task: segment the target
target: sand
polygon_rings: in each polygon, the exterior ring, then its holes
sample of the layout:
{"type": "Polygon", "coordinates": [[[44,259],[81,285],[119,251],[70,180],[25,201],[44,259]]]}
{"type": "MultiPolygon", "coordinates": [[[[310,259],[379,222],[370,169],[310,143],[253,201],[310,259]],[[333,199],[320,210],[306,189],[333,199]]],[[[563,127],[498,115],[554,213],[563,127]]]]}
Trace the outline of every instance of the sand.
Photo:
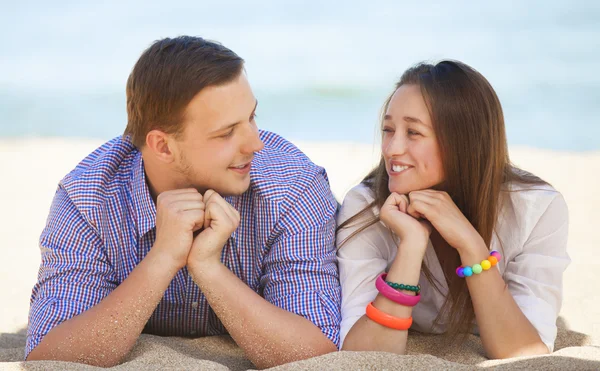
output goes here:
{"type": "MultiPolygon", "coordinates": [[[[411,369],[415,368],[454,369],[471,369],[475,367],[502,369],[600,369],[600,294],[596,291],[600,277],[600,263],[593,252],[600,247],[600,235],[593,232],[600,224],[600,156],[600,152],[584,153],[570,153],[511,147],[511,157],[516,164],[544,178],[562,192],[569,206],[570,220],[569,252],[573,261],[565,274],[564,302],[559,321],[560,332],[553,355],[494,361],[485,358],[478,338],[471,335],[463,348],[444,354],[431,353],[431,349],[439,349],[439,337],[414,334],[410,338],[409,355],[404,356],[375,352],[341,352],[281,366],[275,369],[411,369]]],[[[44,224],[57,182],[88,153],[102,143],[97,140],[67,139],[2,139],[0,143],[0,172],[4,180],[0,186],[0,232],[3,237],[0,252],[0,370],[87,370],[89,366],[59,362],[22,362],[30,292],[36,278],[40,260],[37,241],[44,224]]],[[[160,369],[245,370],[253,367],[229,337],[222,336],[198,339],[164,338],[144,334],[125,362],[114,368],[123,370],[160,369]]],[[[296,143],[314,161],[327,169],[334,194],[341,201],[345,192],[357,183],[378,159],[378,151],[374,146],[350,143],[296,143]]]]}

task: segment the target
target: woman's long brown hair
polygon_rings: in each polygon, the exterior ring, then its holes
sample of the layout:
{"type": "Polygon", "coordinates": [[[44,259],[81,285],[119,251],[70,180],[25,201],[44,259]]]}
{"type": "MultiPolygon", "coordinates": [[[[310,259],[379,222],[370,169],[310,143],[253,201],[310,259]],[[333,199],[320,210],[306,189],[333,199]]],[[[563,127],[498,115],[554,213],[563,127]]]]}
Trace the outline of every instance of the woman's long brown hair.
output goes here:
{"type": "MultiPolygon", "coordinates": [[[[543,180],[512,165],[509,158],[502,107],[495,92],[487,80],[477,71],[461,62],[446,60],[433,65],[422,63],[407,70],[396,85],[394,91],[403,85],[412,84],[419,86],[428,108],[440,150],[445,178],[442,189],[448,193],[454,202],[482,237],[489,248],[500,209],[502,190],[511,191],[505,186],[512,182],[541,185],[546,184],[543,180]]],[[[447,335],[452,336],[469,333],[475,315],[466,282],[453,272],[461,263],[458,252],[444,241],[441,246],[436,246],[435,251],[442,267],[449,291],[443,306],[432,326],[445,318],[447,322],[447,335]]],[[[371,191],[375,199],[371,204],[338,226],[338,230],[359,224],[359,228],[343,241],[339,246],[378,221],[378,217],[365,218],[371,208],[382,206],[390,194],[388,186],[389,179],[383,157],[379,164],[362,181],[371,191]]],[[[428,280],[437,291],[441,292],[439,282],[435,282],[429,268],[423,263],[422,268],[428,280]]],[[[382,119],[391,101],[392,93],[386,101],[382,111],[382,119]]]]}

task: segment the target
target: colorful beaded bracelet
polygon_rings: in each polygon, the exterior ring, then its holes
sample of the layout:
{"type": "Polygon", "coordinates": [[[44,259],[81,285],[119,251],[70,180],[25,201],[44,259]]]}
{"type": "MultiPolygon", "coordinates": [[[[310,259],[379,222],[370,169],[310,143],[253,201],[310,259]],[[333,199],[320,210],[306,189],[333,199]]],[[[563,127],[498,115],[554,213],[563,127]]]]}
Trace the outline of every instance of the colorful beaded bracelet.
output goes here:
{"type": "Polygon", "coordinates": [[[494,250],[490,252],[490,256],[485,260],[483,260],[480,264],[476,264],[471,267],[468,266],[466,267],[461,266],[456,269],[456,274],[462,278],[471,276],[474,274],[479,274],[483,271],[489,270],[493,266],[495,266],[501,259],[501,254],[497,251],[494,250]]]}

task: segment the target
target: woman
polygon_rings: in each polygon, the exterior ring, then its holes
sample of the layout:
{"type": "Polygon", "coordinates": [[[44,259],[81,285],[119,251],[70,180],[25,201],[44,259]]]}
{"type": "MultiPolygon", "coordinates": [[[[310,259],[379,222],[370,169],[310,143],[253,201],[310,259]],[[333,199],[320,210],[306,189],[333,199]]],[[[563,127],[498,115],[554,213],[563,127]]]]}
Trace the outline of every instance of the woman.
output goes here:
{"type": "Polygon", "coordinates": [[[445,333],[450,336],[472,332],[479,333],[488,358],[503,358],[552,352],[556,334],[556,321],[562,298],[562,275],[570,261],[566,252],[568,221],[567,207],[562,196],[543,180],[511,165],[508,154],[502,109],[494,90],[483,76],[465,64],[453,61],[444,61],[435,65],[421,64],[406,71],[385,104],[382,119],[382,157],[379,165],[357,186],[347,194],[338,217],[338,255],[343,298],[341,334],[344,350],[374,350],[405,353],[408,327],[422,332],[445,333]]]}

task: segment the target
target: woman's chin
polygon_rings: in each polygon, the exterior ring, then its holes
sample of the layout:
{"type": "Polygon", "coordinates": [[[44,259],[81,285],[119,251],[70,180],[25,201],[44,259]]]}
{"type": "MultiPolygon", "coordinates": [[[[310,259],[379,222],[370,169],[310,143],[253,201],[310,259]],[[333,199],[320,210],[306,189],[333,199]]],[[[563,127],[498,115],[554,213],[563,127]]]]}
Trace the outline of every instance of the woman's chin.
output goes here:
{"type": "Polygon", "coordinates": [[[390,193],[405,194],[407,194],[417,189],[413,189],[410,187],[394,187],[390,186],[389,189],[390,193]]]}

